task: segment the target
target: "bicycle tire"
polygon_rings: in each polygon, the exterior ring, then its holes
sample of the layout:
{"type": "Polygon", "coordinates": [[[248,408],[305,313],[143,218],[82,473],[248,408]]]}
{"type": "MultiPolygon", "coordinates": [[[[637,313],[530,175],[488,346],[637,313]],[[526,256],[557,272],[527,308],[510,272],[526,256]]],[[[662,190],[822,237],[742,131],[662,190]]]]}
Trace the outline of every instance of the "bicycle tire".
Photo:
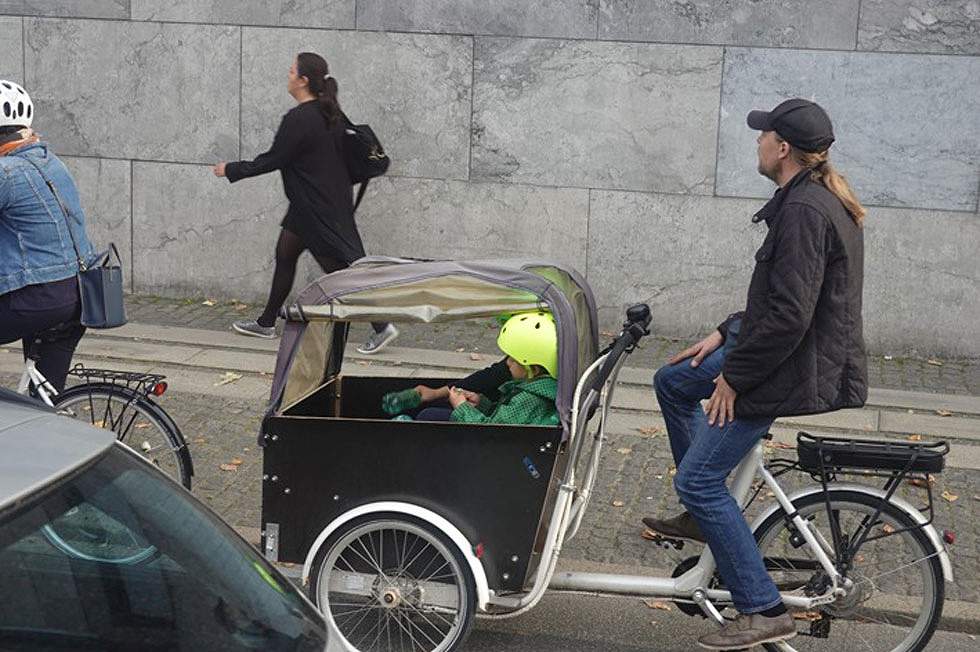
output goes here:
{"type": "MultiPolygon", "coordinates": [[[[910,627],[910,633],[896,645],[887,644],[889,652],[919,652],[925,649],[936,629],[941,618],[945,596],[944,574],[935,547],[929,538],[907,513],[891,503],[885,503],[874,527],[892,527],[896,533],[876,541],[893,539],[885,552],[895,552],[899,540],[907,542],[916,548],[911,561],[892,570],[859,580],[858,584],[871,586],[863,600],[851,608],[833,603],[814,610],[828,618],[828,638],[800,637],[787,641],[789,648],[807,652],[819,650],[845,652],[849,649],[843,640],[829,638],[833,621],[842,620],[845,628],[854,623],[876,626],[883,625],[898,627],[883,615],[876,620],[868,614],[875,613],[874,590],[887,598],[887,592],[874,581],[905,567],[918,566],[923,585],[922,609],[910,627]],[[867,602],[867,615],[860,611],[867,602]],[[905,528],[912,528],[905,532],[900,531],[905,528]]],[[[842,513],[849,511],[859,515],[870,516],[879,508],[881,497],[848,489],[834,490],[828,491],[831,510],[840,522],[842,513]]],[[[767,518],[754,532],[768,565],[776,566],[775,557],[766,554],[766,545],[773,533],[778,536],[781,529],[787,532],[784,510],[780,509],[767,518]]],[[[820,492],[794,500],[794,509],[803,516],[827,516],[827,510],[824,493],[820,492]]],[[[873,549],[869,551],[864,544],[854,557],[854,567],[847,573],[854,581],[863,575],[857,570],[858,560],[868,561],[867,569],[873,567],[881,553],[873,549]]],[[[773,572],[792,572],[797,570],[789,565],[770,569],[773,572]]],[[[794,549],[793,556],[798,558],[807,547],[790,544],[794,549]]],[[[778,651],[778,646],[767,644],[763,648],[778,651]]],[[[865,640],[861,649],[873,650],[865,640]]]]}
{"type": "Polygon", "coordinates": [[[118,440],[127,445],[149,462],[190,490],[193,472],[190,454],[185,439],[173,421],[161,407],[147,397],[129,388],[109,383],[85,383],[68,388],[54,399],[56,409],[69,412],[75,419],[87,419],[93,425],[114,430],[118,440]],[[163,460],[152,454],[165,443],[170,456],[163,460]],[[159,433],[161,441],[150,444],[148,437],[153,436],[153,432],[159,433]],[[135,431],[151,427],[153,431],[136,435],[135,431]],[[136,442],[137,437],[143,439],[142,445],[136,442]],[[95,408],[104,403],[106,408],[95,408]],[[115,404],[118,414],[112,409],[115,404]],[[137,422],[139,417],[144,421],[137,422]]]}

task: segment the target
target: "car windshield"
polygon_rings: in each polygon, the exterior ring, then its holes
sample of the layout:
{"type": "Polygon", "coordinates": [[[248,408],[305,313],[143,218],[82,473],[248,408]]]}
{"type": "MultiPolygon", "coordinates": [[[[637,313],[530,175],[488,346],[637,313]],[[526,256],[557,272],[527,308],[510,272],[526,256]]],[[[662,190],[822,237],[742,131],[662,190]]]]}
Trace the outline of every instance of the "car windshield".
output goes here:
{"type": "Polygon", "coordinates": [[[118,446],[113,446],[97,461],[30,502],[0,516],[0,586],[4,587],[0,608],[0,639],[4,650],[290,650],[324,650],[326,643],[325,623],[313,606],[250,546],[186,492],[118,446]]]}

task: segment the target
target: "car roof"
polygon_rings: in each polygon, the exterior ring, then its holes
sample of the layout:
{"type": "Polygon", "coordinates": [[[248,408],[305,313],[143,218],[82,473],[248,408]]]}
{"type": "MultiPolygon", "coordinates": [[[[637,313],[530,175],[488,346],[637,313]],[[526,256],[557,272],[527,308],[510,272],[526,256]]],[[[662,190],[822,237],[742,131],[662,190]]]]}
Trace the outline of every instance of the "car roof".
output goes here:
{"type": "Polygon", "coordinates": [[[6,391],[0,391],[0,494],[0,510],[21,501],[37,491],[104,453],[115,441],[115,434],[59,414],[43,406],[33,405],[30,401],[6,391]]]}

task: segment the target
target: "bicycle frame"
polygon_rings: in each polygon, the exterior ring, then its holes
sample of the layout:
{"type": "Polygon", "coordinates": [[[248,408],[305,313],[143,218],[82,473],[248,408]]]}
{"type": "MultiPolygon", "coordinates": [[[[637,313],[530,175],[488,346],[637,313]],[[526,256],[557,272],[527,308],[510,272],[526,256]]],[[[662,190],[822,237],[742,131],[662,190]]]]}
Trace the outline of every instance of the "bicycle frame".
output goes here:
{"type": "MultiPolygon", "coordinates": [[[[547,589],[569,591],[616,593],[691,602],[697,604],[719,623],[724,621],[715,604],[723,607],[732,604],[731,592],[708,588],[717,566],[709,548],[705,547],[697,564],[681,576],[675,578],[572,572],[554,573],[563,544],[574,536],[580,524],[596,479],[608,413],[616,380],[626,356],[621,358],[599,392],[589,388],[595,374],[605,360],[604,355],[586,370],[577,387],[573,404],[572,436],[566,445],[569,457],[551,518],[540,564],[529,591],[521,596],[491,596],[489,603],[503,609],[507,613],[489,614],[491,618],[508,618],[526,612],[539,601],[547,589]],[[599,414],[593,444],[587,461],[583,482],[579,486],[576,473],[585,444],[590,412],[594,408],[599,414]]],[[[822,596],[808,597],[793,593],[781,593],[785,604],[793,609],[809,610],[819,605],[833,602],[850,582],[840,576],[832,561],[833,549],[826,539],[795,511],[788,497],[765,466],[761,441],[742,461],[734,472],[732,495],[743,509],[751,496],[753,479],[759,475],[787,514],[793,514],[792,521],[832,583],[822,596]]]]}
{"type": "Polygon", "coordinates": [[[50,407],[54,407],[53,397],[58,395],[57,391],[37,368],[36,363],[33,359],[29,358],[25,361],[25,367],[18,385],[18,393],[26,395],[31,385],[33,385],[38,396],[50,407]]]}

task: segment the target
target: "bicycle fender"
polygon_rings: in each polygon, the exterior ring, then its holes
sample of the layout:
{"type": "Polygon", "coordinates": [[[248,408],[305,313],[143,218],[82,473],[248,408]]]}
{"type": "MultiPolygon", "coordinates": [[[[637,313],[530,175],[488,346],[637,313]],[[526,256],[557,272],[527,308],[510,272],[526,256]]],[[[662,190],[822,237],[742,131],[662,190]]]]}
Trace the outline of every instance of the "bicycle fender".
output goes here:
{"type": "Polygon", "coordinates": [[[328,524],[314,541],[305,559],[302,576],[302,584],[307,587],[314,558],[330,535],[344,524],[356,518],[375,513],[400,513],[423,520],[439,529],[459,550],[468,564],[474,578],[476,587],[477,608],[484,612],[490,600],[490,591],[486,575],[481,563],[473,551],[473,545],[469,542],[458,528],[445,518],[426,508],[409,503],[393,501],[380,501],[359,506],[342,514],[328,524]]]}
{"type": "MultiPolygon", "coordinates": [[[[917,523],[924,526],[923,530],[937,552],[943,571],[944,578],[949,582],[954,582],[952,567],[947,550],[938,532],[932,524],[926,525],[928,519],[917,509],[904,499],[893,495],[889,501],[910,517],[917,523]]],[[[851,491],[857,493],[863,493],[882,500],[886,495],[885,490],[855,483],[835,483],[828,489],[832,492],[837,491],[851,491]]],[[[823,492],[822,487],[814,485],[805,487],[788,494],[788,499],[792,502],[813,494],[819,494],[823,492]]],[[[778,503],[774,503],[756,518],[751,527],[753,533],[773,514],[782,509],[778,503]]]]}

